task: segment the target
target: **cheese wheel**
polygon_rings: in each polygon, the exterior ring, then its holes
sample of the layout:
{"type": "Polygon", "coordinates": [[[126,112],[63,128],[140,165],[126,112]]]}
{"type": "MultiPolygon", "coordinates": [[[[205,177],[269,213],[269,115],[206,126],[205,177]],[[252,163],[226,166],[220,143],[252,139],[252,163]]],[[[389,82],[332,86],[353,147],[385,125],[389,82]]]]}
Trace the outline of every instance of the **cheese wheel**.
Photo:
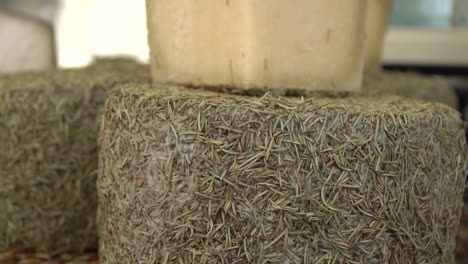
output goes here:
{"type": "Polygon", "coordinates": [[[203,0],[146,0],[147,5],[149,36],[154,81],[158,83],[197,86],[211,86],[234,87],[242,89],[273,89],[277,88],[319,90],[360,90],[364,57],[364,44],[367,0],[346,1],[340,0],[297,0],[292,3],[287,3],[282,0],[239,0],[235,1],[203,0]]]}
{"type": "Polygon", "coordinates": [[[385,36],[389,21],[389,18],[391,13],[393,0],[368,0],[368,10],[366,32],[366,44],[365,67],[366,69],[370,69],[380,67],[381,63],[384,45],[385,36]]]}

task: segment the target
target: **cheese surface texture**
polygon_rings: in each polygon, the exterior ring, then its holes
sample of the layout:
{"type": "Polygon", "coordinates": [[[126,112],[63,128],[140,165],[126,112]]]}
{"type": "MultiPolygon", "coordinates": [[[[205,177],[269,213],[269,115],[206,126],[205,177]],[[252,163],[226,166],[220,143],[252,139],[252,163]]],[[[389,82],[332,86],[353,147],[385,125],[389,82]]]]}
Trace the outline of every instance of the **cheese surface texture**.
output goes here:
{"type": "Polygon", "coordinates": [[[387,29],[392,8],[392,4],[393,0],[368,0],[368,15],[366,32],[366,46],[365,65],[366,69],[380,67],[384,46],[384,42],[387,29]]]}
{"type": "Polygon", "coordinates": [[[178,84],[198,86],[225,86],[246,89],[272,89],[276,88],[322,90],[360,90],[364,57],[364,44],[367,1],[363,0],[297,0],[287,3],[282,0],[198,0],[147,0],[149,39],[154,81],[158,83],[178,84]]]}

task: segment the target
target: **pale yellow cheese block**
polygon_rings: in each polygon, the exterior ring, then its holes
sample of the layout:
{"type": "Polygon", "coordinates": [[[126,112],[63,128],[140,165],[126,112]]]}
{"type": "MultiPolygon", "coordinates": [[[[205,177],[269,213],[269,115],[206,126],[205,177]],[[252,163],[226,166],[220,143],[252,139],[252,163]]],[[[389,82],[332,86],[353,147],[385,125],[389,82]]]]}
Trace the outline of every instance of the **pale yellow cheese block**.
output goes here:
{"type": "Polygon", "coordinates": [[[42,22],[4,10],[0,10],[0,72],[12,72],[30,70],[37,70],[54,66],[54,53],[53,34],[51,28],[42,22]]]}
{"type": "Polygon", "coordinates": [[[368,12],[366,40],[365,68],[370,69],[380,67],[381,64],[385,38],[386,32],[388,27],[389,19],[391,13],[393,0],[368,0],[368,12]]]}
{"type": "Polygon", "coordinates": [[[148,17],[149,39],[154,80],[156,83],[177,84],[199,86],[224,86],[245,89],[276,89],[341,90],[360,90],[364,60],[364,45],[367,0],[296,0],[292,1],[274,0],[146,0],[148,17]]]}

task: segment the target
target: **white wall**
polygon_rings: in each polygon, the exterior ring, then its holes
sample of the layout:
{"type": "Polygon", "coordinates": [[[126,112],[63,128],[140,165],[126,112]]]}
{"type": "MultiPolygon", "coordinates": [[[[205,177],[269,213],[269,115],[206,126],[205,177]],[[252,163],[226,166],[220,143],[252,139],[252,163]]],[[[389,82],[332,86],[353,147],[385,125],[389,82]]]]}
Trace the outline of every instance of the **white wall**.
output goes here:
{"type": "Polygon", "coordinates": [[[74,67],[86,65],[96,56],[116,56],[121,55],[134,57],[143,62],[149,61],[149,51],[147,40],[145,0],[0,0],[0,8],[6,8],[28,17],[33,17],[53,25],[57,62],[60,67],[74,67]]]}
{"type": "Polygon", "coordinates": [[[55,29],[58,59],[58,64],[63,67],[71,67],[83,65],[91,61],[94,56],[108,56],[123,55],[132,56],[142,61],[149,61],[149,51],[147,40],[145,0],[60,0],[60,10],[54,25],[55,29]]]}
{"type": "Polygon", "coordinates": [[[0,10],[0,72],[11,72],[31,70],[37,70],[52,67],[54,66],[54,54],[52,30],[48,25],[36,19],[32,19],[28,16],[23,16],[17,13],[4,10],[0,10]]]}

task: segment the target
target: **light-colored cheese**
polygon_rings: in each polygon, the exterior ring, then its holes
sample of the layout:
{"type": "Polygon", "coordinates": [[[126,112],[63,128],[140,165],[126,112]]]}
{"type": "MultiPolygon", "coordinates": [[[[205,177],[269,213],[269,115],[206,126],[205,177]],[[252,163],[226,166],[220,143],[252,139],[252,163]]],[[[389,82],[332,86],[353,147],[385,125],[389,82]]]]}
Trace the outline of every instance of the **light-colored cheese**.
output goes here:
{"type": "Polygon", "coordinates": [[[46,25],[41,22],[16,15],[9,12],[0,10],[0,72],[11,72],[29,70],[35,70],[54,66],[54,60],[53,39],[52,30],[46,25]]]}
{"type": "Polygon", "coordinates": [[[320,90],[359,90],[361,85],[364,54],[366,0],[296,0],[291,3],[279,0],[147,0],[149,37],[154,79],[158,83],[170,83],[199,86],[226,86],[244,89],[282,88],[320,90]]]}
{"type": "Polygon", "coordinates": [[[382,55],[384,46],[385,35],[387,30],[389,19],[391,13],[393,0],[368,0],[368,12],[366,41],[366,45],[365,68],[370,69],[380,67],[382,59],[382,55]]]}

